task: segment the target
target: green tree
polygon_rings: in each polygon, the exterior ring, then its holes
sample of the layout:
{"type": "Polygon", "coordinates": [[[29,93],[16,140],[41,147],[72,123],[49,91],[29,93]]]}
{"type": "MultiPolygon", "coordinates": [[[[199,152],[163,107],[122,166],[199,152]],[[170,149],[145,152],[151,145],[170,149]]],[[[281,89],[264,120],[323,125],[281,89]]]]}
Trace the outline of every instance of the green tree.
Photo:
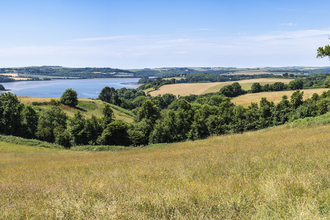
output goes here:
{"type": "Polygon", "coordinates": [[[256,82],[252,84],[251,88],[251,92],[254,93],[258,93],[262,91],[262,87],[261,87],[260,83],[256,82]]]}
{"type": "Polygon", "coordinates": [[[106,129],[103,130],[102,134],[99,138],[97,142],[100,144],[107,145],[114,145],[129,146],[130,144],[130,140],[128,132],[129,127],[127,123],[121,120],[116,120],[107,125],[106,129]]]}
{"type": "Polygon", "coordinates": [[[328,45],[327,45],[323,47],[319,47],[317,50],[317,58],[321,58],[328,57],[330,58],[330,46],[328,45]]]}
{"type": "Polygon", "coordinates": [[[102,110],[102,112],[104,116],[102,119],[102,127],[104,130],[107,126],[109,124],[114,121],[114,116],[113,111],[110,105],[107,103],[102,110]]]}
{"type": "Polygon", "coordinates": [[[109,103],[117,104],[118,96],[116,89],[113,87],[111,87],[111,88],[107,86],[103,88],[99,95],[99,99],[101,99],[101,100],[106,102],[109,103]]]}
{"type": "Polygon", "coordinates": [[[98,137],[102,134],[103,130],[100,120],[93,115],[92,116],[90,119],[86,119],[85,126],[85,131],[88,142],[88,144],[93,145],[97,143],[97,141],[98,137]]]}
{"type": "Polygon", "coordinates": [[[296,79],[292,81],[290,81],[289,86],[290,89],[293,90],[303,89],[303,85],[304,83],[302,79],[296,79]]]}
{"type": "Polygon", "coordinates": [[[10,135],[17,135],[17,137],[20,133],[21,121],[21,112],[23,108],[24,105],[20,103],[16,95],[13,94],[9,92],[7,93],[1,93],[0,96],[0,133],[10,135]]]}
{"type": "Polygon", "coordinates": [[[302,103],[303,105],[303,96],[304,92],[300,92],[300,90],[298,90],[294,92],[291,96],[291,103],[294,109],[297,109],[302,103]]]}
{"type": "Polygon", "coordinates": [[[35,111],[31,105],[25,105],[22,111],[21,116],[21,136],[27,138],[33,138],[35,137],[35,133],[37,129],[38,123],[39,114],[35,111]]]}
{"type": "Polygon", "coordinates": [[[75,107],[78,103],[77,92],[70,88],[71,89],[67,89],[62,95],[60,99],[60,102],[65,105],[72,106],[70,107],[75,107]]]}
{"type": "Polygon", "coordinates": [[[141,108],[139,109],[137,117],[137,121],[141,121],[142,119],[146,119],[150,120],[153,125],[155,123],[157,119],[160,119],[160,115],[161,116],[159,108],[150,100],[146,100],[143,104],[141,108]]]}
{"type": "Polygon", "coordinates": [[[50,109],[45,111],[40,115],[39,120],[38,126],[36,132],[36,136],[40,139],[44,141],[51,142],[55,142],[55,138],[66,130],[67,124],[67,116],[59,107],[55,106],[50,109]]]}
{"type": "Polygon", "coordinates": [[[87,144],[87,135],[85,132],[85,119],[79,110],[74,115],[74,117],[70,119],[69,120],[69,124],[68,131],[70,134],[72,138],[73,145],[82,145],[87,144]]]}

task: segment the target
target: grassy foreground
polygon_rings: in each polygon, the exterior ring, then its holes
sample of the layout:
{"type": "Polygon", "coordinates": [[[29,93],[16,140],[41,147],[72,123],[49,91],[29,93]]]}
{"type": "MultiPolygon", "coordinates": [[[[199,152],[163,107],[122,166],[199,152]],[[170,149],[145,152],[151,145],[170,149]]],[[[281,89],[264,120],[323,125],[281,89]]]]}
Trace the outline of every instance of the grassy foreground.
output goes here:
{"type": "Polygon", "coordinates": [[[125,151],[107,152],[77,152],[47,149],[42,151],[38,150],[16,150],[22,145],[0,143],[0,219],[172,219],[313,219],[330,218],[330,125],[304,126],[293,128],[285,126],[255,132],[215,137],[200,141],[179,143],[125,151]]]}

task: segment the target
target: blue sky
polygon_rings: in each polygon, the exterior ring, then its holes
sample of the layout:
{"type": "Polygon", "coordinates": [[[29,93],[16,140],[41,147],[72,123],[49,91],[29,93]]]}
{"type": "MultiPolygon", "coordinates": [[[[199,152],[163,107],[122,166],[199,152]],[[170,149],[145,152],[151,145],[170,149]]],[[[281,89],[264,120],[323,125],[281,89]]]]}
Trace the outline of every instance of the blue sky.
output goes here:
{"type": "Polygon", "coordinates": [[[0,0],[0,67],[13,67],[51,65],[57,65],[69,67],[107,67],[132,69],[137,68],[170,67],[233,67],[294,66],[330,66],[330,62],[328,58],[316,59],[316,51],[319,46],[329,45],[330,26],[329,13],[330,1],[292,1],[288,0],[268,1],[254,0],[250,1],[194,0],[159,1],[139,0],[103,1],[97,0],[91,1],[61,0],[35,1],[0,0]]]}

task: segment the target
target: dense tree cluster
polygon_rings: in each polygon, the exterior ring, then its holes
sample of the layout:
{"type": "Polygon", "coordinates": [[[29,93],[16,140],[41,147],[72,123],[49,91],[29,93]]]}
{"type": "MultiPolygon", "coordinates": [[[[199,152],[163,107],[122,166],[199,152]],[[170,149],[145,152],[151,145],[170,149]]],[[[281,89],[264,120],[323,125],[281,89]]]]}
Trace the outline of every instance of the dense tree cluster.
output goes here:
{"type": "MultiPolygon", "coordinates": [[[[259,104],[253,103],[247,108],[240,106],[235,106],[223,92],[198,96],[194,95],[178,98],[171,94],[154,97],[138,96],[128,100],[135,106],[136,118],[134,122],[128,123],[121,120],[115,120],[112,108],[107,104],[103,107],[103,118],[85,118],[78,110],[73,117],[69,117],[56,105],[49,109],[40,111],[33,106],[20,103],[16,96],[10,93],[0,94],[0,134],[20,136],[27,138],[36,138],[44,141],[53,142],[68,147],[75,145],[114,145],[133,146],[146,145],[150,143],[168,143],[187,140],[195,140],[205,138],[211,135],[216,135],[262,129],[267,127],[280,125],[301,118],[325,114],[330,108],[330,90],[320,95],[315,94],[309,99],[303,101],[303,93],[298,90],[290,98],[283,96],[282,101],[275,105],[263,97],[259,104]]],[[[229,89],[231,94],[238,93],[242,90],[237,82],[227,86],[226,93],[229,89]]],[[[111,92],[118,96],[119,92],[110,88],[111,92]]],[[[109,102],[115,100],[110,98],[109,102]]]]}
{"type": "Polygon", "coordinates": [[[288,85],[283,83],[284,82],[275,82],[274,84],[270,84],[260,85],[260,83],[256,82],[252,84],[251,89],[250,91],[253,93],[266,92],[277,91],[292,90],[303,89],[304,87],[304,83],[302,79],[294,79],[296,80],[292,80],[288,85]]]}
{"type": "Polygon", "coordinates": [[[0,75],[0,82],[11,82],[15,81],[15,80],[6,76],[0,75]]]}

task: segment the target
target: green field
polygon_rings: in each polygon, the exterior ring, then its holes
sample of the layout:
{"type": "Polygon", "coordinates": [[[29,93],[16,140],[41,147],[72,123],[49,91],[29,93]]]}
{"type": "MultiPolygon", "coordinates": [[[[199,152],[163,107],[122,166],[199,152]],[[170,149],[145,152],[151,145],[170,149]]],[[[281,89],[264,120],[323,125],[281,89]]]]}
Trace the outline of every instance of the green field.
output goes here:
{"type": "MultiPolygon", "coordinates": [[[[59,106],[68,116],[73,117],[75,113],[75,112],[79,111],[87,118],[91,118],[92,116],[93,115],[99,118],[103,117],[102,110],[105,104],[105,103],[100,100],[82,99],[78,99],[78,104],[76,108],[73,108],[62,104],[59,106]]],[[[135,115],[131,112],[118,106],[111,105],[112,111],[113,109],[115,119],[120,119],[127,122],[132,122],[134,119],[135,115]]],[[[25,104],[30,104],[34,102],[40,102],[38,103],[46,102],[50,102],[51,98],[28,97],[26,97],[20,96],[22,97],[18,97],[21,102],[25,104]]],[[[49,104],[45,104],[47,105],[41,105],[38,107],[45,109],[49,109],[53,106],[49,104]]],[[[59,100],[59,98],[54,98],[55,100],[59,100]]]]}
{"type": "MultiPolygon", "coordinates": [[[[326,219],[330,218],[330,165],[329,161],[330,155],[330,125],[320,125],[306,124],[299,120],[294,127],[286,125],[255,132],[211,137],[205,140],[169,144],[155,145],[144,148],[135,148],[126,151],[90,152],[76,152],[65,150],[46,149],[0,142],[0,219],[326,219]]],[[[321,124],[323,119],[314,123],[321,124]]]]}

